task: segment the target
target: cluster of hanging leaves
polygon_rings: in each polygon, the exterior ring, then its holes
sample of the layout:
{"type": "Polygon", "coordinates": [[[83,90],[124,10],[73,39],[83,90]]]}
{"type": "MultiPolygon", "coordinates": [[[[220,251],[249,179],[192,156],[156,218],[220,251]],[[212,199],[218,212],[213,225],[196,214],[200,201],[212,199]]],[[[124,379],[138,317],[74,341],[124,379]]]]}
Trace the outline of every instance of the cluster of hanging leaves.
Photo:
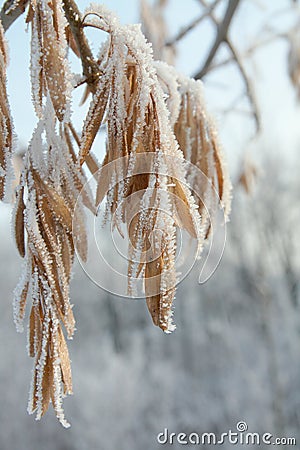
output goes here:
{"type": "Polygon", "coordinates": [[[219,144],[216,129],[211,118],[208,117],[205,109],[203,106],[204,102],[201,82],[181,77],[179,79],[180,87],[179,89],[181,98],[179,112],[174,128],[176,137],[186,160],[190,161],[204,176],[193,177],[190,181],[192,187],[198,194],[196,198],[202,222],[202,228],[207,238],[211,224],[209,213],[217,207],[216,198],[222,203],[226,220],[230,211],[230,182],[225,168],[223,155],[219,144]]]}
{"type": "MultiPolygon", "coordinates": [[[[69,127],[65,124],[60,126],[58,134],[55,127],[56,117],[52,105],[47,105],[44,118],[40,120],[32,138],[25,161],[26,168],[22,176],[21,182],[17,190],[14,219],[15,238],[20,255],[25,258],[24,272],[15,291],[14,316],[17,329],[22,332],[26,301],[31,298],[32,302],[29,323],[29,353],[34,359],[34,370],[28,410],[32,414],[35,410],[39,419],[48,408],[50,398],[61,423],[67,426],[61,406],[62,395],[72,393],[70,361],[62,327],[65,327],[69,339],[74,333],[75,323],[69,297],[69,286],[74,254],[75,243],[82,259],[86,259],[87,249],[83,212],[77,206],[76,211],[77,216],[81,211],[81,216],[76,218],[77,229],[72,224],[76,201],[86,182],[85,176],[76,163],[76,157],[70,141],[69,127]],[[24,196],[25,188],[27,193],[25,202],[24,196]],[[25,243],[25,231],[28,237],[25,243]]],[[[86,191],[85,206],[94,211],[93,200],[86,191]]]]}
{"type": "MultiPolygon", "coordinates": [[[[20,254],[24,260],[23,274],[15,291],[14,316],[17,329],[22,332],[26,308],[26,302],[30,303],[29,326],[29,354],[35,359],[28,411],[41,418],[51,402],[58,418],[64,426],[68,426],[62,407],[62,396],[72,393],[72,384],[70,362],[64,334],[71,339],[75,326],[69,291],[75,247],[83,261],[87,259],[87,244],[84,214],[84,209],[89,208],[94,214],[101,203],[106,203],[106,216],[120,232],[124,223],[128,231],[128,290],[134,292],[136,279],[143,280],[147,304],[154,323],[167,333],[175,329],[172,319],[172,308],[177,277],[175,264],[178,230],[183,229],[198,241],[199,251],[208,235],[210,227],[209,216],[217,208],[216,191],[227,216],[230,206],[230,184],[214,127],[205,110],[201,83],[181,77],[166,63],[154,62],[151,46],[146,40],[138,25],[121,26],[115,16],[103,7],[92,5],[85,15],[91,25],[107,32],[108,38],[101,48],[98,60],[100,77],[95,82],[92,96],[81,134],[77,135],[71,123],[70,103],[72,86],[72,77],[67,58],[68,45],[74,47],[74,40],[65,37],[70,33],[60,0],[31,0],[27,20],[31,25],[31,68],[32,96],[38,122],[24,159],[24,169],[17,187],[14,214],[15,241],[20,254]],[[107,136],[105,159],[99,166],[90,150],[101,126],[105,127],[107,136]],[[97,181],[97,191],[94,199],[86,185],[85,165],[93,173],[97,181]],[[185,158],[197,167],[205,177],[200,179],[191,177],[185,163],[185,158]],[[193,190],[201,194],[194,195],[193,190]]],[[[1,31],[1,101],[0,193],[2,198],[11,150],[12,132],[5,83],[6,52],[3,35],[1,31]]]]}
{"type": "Polygon", "coordinates": [[[71,84],[68,76],[69,70],[67,59],[67,44],[65,31],[67,26],[67,23],[63,13],[61,1],[31,0],[27,21],[31,23],[32,36],[31,43],[31,75],[32,97],[36,113],[39,118],[43,116],[43,99],[49,95],[57,117],[61,121],[63,120],[68,108],[70,97],[71,84]]]}
{"type": "Polygon", "coordinates": [[[185,180],[183,156],[170,126],[162,88],[159,84],[153,65],[151,50],[140,30],[139,26],[122,27],[112,23],[109,44],[104,46],[100,67],[105,76],[101,77],[83,129],[80,153],[81,163],[84,162],[105,115],[107,127],[107,142],[106,155],[98,179],[98,188],[95,206],[99,206],[108,190],[107,205],[113,216],[118,206],[118,213],[115,218],[116,226],[120,229],[122,223],[126,223],[130,240],[128,276],[130,290],[133,286],[133,281],[140,275],[145,277],[145,290],[148,306],[154,322],[169,333],[173,328],[171,317],[176,279],[175,267],[176,231],[179,222],[193,237],[201,239],[200,217],[189,189],[178,180],[185,180]],[[117,175],[112,170],[108,178],[105,169],[106,165],[123,157],[129,158],[122,178],[126,181],[115,182],[117,175]],[[141,164],[140,154],[150,155],[147,173],[139,174],[140,168],[135,166],[141,164]],[[143,257],[150,248],[151,239],[155,234],[155,230],[163,230],[163,236],[159,232],[151,245],[158,250],[158,257],[151,253],[145,261],[143,257]],[[142,193],[136,213],[132,214],[131,208],[136,208],[136,201],[131,205],[125,200],[132,195],[134,199],[136,191],[142,193]],[[109,189],[114,183],[113,192],[109,189]],[[151,214],[144,213],[150,210],[151,214]]]}

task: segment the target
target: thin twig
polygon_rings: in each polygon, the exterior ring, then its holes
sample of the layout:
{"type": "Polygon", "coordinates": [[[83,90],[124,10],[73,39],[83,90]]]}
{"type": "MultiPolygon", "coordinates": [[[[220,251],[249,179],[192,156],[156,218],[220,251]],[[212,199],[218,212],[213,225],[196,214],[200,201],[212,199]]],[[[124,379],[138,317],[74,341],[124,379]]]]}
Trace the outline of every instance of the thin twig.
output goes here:
{"type": "MultiPolygon", "coordinates": [[[[70,28],[80,53],[83,70],[84,75],[91,91],[95,93],[96,87],[95,83],[98,79],[100,74],[99,66],[94,58],[83,30],[81,14],[74,0],[63,0],[63,5],[66,17],[70,26],[70,28]]],[[[5,32],[19,16],[23,14],[29,1],[30,0],[7,0],[3,5],[0,14],[1,21],[5,32]]]]}
{"type": "Polygon", "coordinates": [[[94,57],[90,48],[86,37],[84,33],[83,26],[82,17],[77,5],[74,0],[63,0],[63,6],[65,13],[67,19],[72,33],[80,54],[82,65],[84,75],[91,91],[95,94],[96,88],[96,83],[101,73],[100,72],[99,67],[94,57]]]}
{"type": "MultiPolygon", "coordinates": [[[[253,87],[244,67],[242,61],[242,59],[228,36],[227,31],[223,38],[223,42],[225,42],[230,50],[232,55],[232,59],[236,64],[244,81],[246,92],[247,98],[248,98],[252,108],[252,114],[254,118],[256,127],[256,132],[258,133],[260,129],[260,123],[259,110],[257,104],[253,87]]],[[[210,17],[216,26],[220,29],[220,25],[218,21],[211,11],[210,17]]],[[[206,0],[200,0],[202,5],[206,5],[206,0]]],[[[206,74],[209,69],[209,65],[206,70],[206,74]]]]}
{"type": "Polygon", "coordinates": [[[255,119],[256,128],[256,132],[258,133],[260,129],[260,123],[259,110],[257,104],[253,87],[249,78],[245,70],[240,57],[237,50],[235,48],[227,37],[226,42],[229,48],[238,67],[245,84],[247,96],[252,106],[254,121],[255,119]]]}
{"type": "Polygon", "coordinates": [[[165,43],[165,46],[172,46],[177,43],[184,37],[193,29],[198,25],[207,17],[211,14],[217,5],[220,1],[221,0],[215,0],[208,8],[207,10],[198,17],[191,22],[190,24],[185,27],[183,27],[175,37],[165,43]]]}
{"type": "MultiPolygon", "coordinates": [[[[228,5],[223,20],[218,25],[218,30],[216,38],[214,43],[201,69],[195,76],[196,79],[202,79],[207,72],[209,67],[213,60],[220,46],[226,39],[228,31],[230,25],[234,15],[241,0],[229,0],[228,5]]],[[[209,15],[212,16],[212,14],[209,15]]]]}
{"type": "MultiPolygon", "coordinates": [[[[271,43],[277,39],[285,39],[289,38],[287,33],[282,33],[276,35],[267,37],[267,38],[260,41],[251,46],[243,52],[240,56],[241,59],[247,58],[251,56],[262,47],[269,45],[271,43]]],[[[223,60],[210,65],[209,70],[208,68],[207,73],[217,69],[222,68],[231,63],[235,61],[234,57],[232,55],[227,58],[223,60]]]]}
{"type": "Polygon", "coordinates": [[[0,14],[0,17],[4,31],[7,31],[8,29],[14,22],[18,17],[24,13],[29,0],[6,0],[2,7],[0,14]]]}

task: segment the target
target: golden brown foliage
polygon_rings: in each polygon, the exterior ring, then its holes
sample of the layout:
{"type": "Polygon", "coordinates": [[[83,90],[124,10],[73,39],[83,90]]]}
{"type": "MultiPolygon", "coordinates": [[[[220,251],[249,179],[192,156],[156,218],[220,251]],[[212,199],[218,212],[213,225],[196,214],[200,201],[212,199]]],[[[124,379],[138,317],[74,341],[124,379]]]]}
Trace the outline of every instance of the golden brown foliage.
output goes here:
{"type": "MultiPolygon", "coordinates": [[[[121,26],[111,12],[103,7],[94,7],[87,11],[84,20],[74,13],[68,26],[63,10],[62,0],[31,0],[26,22],[31,23],[31,74],[33,103],[39,120],[24,159],[24,166],[16,192],[14,224],[16,246],[24,262],[24,271],[15,292],[14,316],[17,329],[21,332],[26,310],[26,302],[30,303],[29,324],[29,355],[35,359],[28,411],[42,417],[51,402],[61,423],[68,427],[62,408],[62,396],[73,393],[70,362],[64,331],[70,339],[76,327],[69,295],[71,274],[76,249],[81,260],[87,261],[88,251],[84,209],[88,208],[94,215],[101,203],[105,203],[106,216],[123,237],[122,226],[128,231],[128,292],[134,296],[137,282],[142,280],[146,302],[154,324],[167,333],[175,329],[172,319],[177,277],[175,262],[179,229],[185,230],[197,242],[199,252],[210,230],[210,217],[221,203],[227,216],[230,205],[230,184],[214,127],[205,110],[201,83],[183,78],[168,66],[154,62],[151,48],[138,26],[121,26]],[[108,33],[108,39],[102,46],[98,62],[85,58],[83,69],[92,96],[81,134],[77,134],[70,120],[71,76],[67,56],[68,45],[80,58],[86,56],[86,41],[80,47],[83,30],[74,35],[74,21],[83,26],[91,25],[108,33]],[[101,126],[106,132],[106,150],[103,164],[99,165],[91,150],[101,126]],[[89,188],[85,174],[86,165],[97,181],[95,199],[89,188]],[[86,76],[88,61],[92,64],[91,77],[86,76]]],[[[3,32],[0,28],[0,198],[3,198],[11,151],[12,129],[7,99],[5,70],[7,61],[3,32]]]]}

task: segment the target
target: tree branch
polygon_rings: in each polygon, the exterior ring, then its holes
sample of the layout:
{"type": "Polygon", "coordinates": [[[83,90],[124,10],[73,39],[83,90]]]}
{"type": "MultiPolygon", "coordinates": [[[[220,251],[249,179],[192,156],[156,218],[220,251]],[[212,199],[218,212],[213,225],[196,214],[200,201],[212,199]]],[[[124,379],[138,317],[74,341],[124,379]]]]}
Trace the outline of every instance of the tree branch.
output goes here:
{"type": "Polygon", "coordinates": [[[221,44],[221,43],[225,41],[227,36],[228,30],[234,15],[241,0],[229,0],[227,9],[224,16],[223,21],[218,24],[218,30],[216,38],[214,43],[201,70],[195,75],[194,79],[201,79],[207,73],[208,69],[216,54],[221,44]]]}
{"type": "Polygon", "coordinates": [[[90,48],[86,37],[84,33],[83,26],[82,17],[77,5],[74,0],[63,0],[63,6],[67,20],[70,26],[70,28],[79,51],[82,64],[83,72],[89,87],[93,94],[96,90],[96,81],[98,80],[101,73],[98,65],[94,57],[90,48]]]}
{"type": "Polygon", "coordinates": [[[237,51],[227,37],[226,42],[229,48],[238,67],[242,77],[243,78],[246,89],[246,94],[252,107],[254,120],[255,120],[256,128],[256,130],[257,134],[260,130],[260,119],[259,112],[254,92],[253,87],[247,74],[237,51]]]}
{"type": "MultiPolygon", "coordinates": [[[[242,55],[240,55],[240,58],[247,58],[253,55],[256,51],[260,50],[263,46],[266,46],[273,42],[277,39],[284,39],[284,40],[288,39],[288,34],[286,33],[281,33],[276,35],[267,37],[266,39],[259,41],[244,51],[242,55]]],[[[214,70],[225,67],[227,65],[235,61],[235,59],[232,55],[227,58],[223,60],[213,64],[212,63],[207,71],[207,73],[208,73],[214,70]]]]}
{"type": "MultiPolygon", "coordinates": [[[[256,127],[256,132],[259,132],[260,128],[260,120],[259,111],[256,100],[254,91],[252,85],[243,65],[241,58],[238,52],[231,41],[227,34],[229,24],[227,30],[223,38],[223,42],[225,42],[230,50],[232,55],[232,59],[237,65],[245,84],[246,90],[246,94],[252,107],[252,114],[254,118],[256,127]]],[[[212,11],[209,16],[216,26],[220,29],[220,25],[218,21],[212,11]]],[[[206,6],[207,5],[205,0],[200,0],[202,5],[206,6]]],[[[209,70],[209,65],[206,69],[206,74],[209,70]]]]}
{"type": "MultiPolygon", "coordinates": [[[[81,14],[74,0],[63,0],[63,5],[66,17],[75,41],[79,51],[83,69],[83,73],[91,91],[95,93],[96,87],[96,82],[98,79],[100,74],[99,67],[92,53],[85,35],[83,29],[81,14]]],[[[19,16],[23,14],[29,1],[30,0],[6,0],[0,12],[0,18],[5,32],[19,16]]]]}
{"type": "Polygon", "coordinates": [[[30,0],[6,0],[2,7],[0,14],[0,17],[1,21],[4,31],[7,31],[8,29],[19,16],[23,14],[29,1],[30,0]]]}
{"type": "Polygon", "coordinates": [[[207,10],[198,17],[195,19],[188,25],[180,30],[178,34],[176,36],[165,43],[165,46],[172,46],[182,39],[187,34],[200,23],[213,12],[214,9],[220,1],[221,0],[216,0],[209,6],[207,6],[207,10]]]}

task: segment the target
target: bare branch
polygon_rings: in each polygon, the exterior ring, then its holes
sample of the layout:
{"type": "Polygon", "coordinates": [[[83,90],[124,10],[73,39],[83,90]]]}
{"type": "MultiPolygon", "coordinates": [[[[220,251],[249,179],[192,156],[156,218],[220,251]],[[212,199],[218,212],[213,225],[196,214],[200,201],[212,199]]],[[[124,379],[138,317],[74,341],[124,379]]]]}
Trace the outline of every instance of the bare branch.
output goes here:
{"type": "Polygon", "coordinates": [[[253,114],[253,116],[255,120],[256,128],[256,132],[259,132],[260,128],[260,121],[259,112],[257,104],[253,87],[249,78],[245,70],[240,57],[237,51],[227,37],[226,42],[232,53],[234,59],[238,67],[242,77],[243,78],[246,89],[246,94],[252,106],[253,114]]]}
{"type": "Polygon", "coordinates": [[[182,28],[176,36],[170,40],[166,42],[165,46],[172,46],[178,42],[184,37],[193,29],[198,25],[207,17],[211,14],[217,5],[220,1],[221,0],[215,0],[208,8],[205,12],[195,19],[188,25],[187,26],[182,28]]]}
{"type": "Polygon", "coordinates": [[[234,15],[241,0],[229,0],[227,9],[224,16],[223,21],[218,24],[218,30],[216,38],[214,43],[209,53],[203,66],[199,72],[195,75],[195,79],[201,79],[207,73],[208,69],[216,54],[221,44],[226,40],[228,31],[230,25],[234,15]]]}
{"type": "Polygon", "coordinates": [[[83,72],[84,75],[91,91],[94,93],[96,89],[96,81],[98,80],[100,73],[99,67],[94,57],[90,48],[86,37],[84,33],[82,17],[77,5],[74,0],[63,0],[63,6],[65,13],[65,15],[69,23],[72,34],[77,45],[79,50],[82,64],[83,72]]]}
{"type": "MultiPolygon", "coordinates": [[[[223,42],[225,42],[230,50],[232,54],[232,59],[225,60],[228,62],[234,61],[237,65],[244,82],[246,89],[246,94],[252,107],[252,114],[255,121],[256,128],[256,132],[259,132],[260,128],[260,123],[259,110],[257,104],[253,87],[247,73],[246,72],[242,62],[242,59],[228,36],[227,31],[223,38],[223,42]]],[[[210,17],[219,30],[221,25],[211,11],[210,17]]],[[[202,5],[206,6],[206,0],[200,0],[202,5]]],[[[206,74],[209,70],[209,65],[206,70],[206,74]]]]}
{"type": "MultiPolygon", "coordinates": [[[[279,34],[270,36],[265,39],[258,41],[243,52],[240,56],[241,59],[247,58],[251,56],[257,51],[261,48],[268,45],[278,39],[282,39],[286,40],[288,38],[288,34],[286,33],[281,33],[279,34]]],[[[209,69],[208,67],[207,73],[208,73],[214,70],[224,67],[229,64],[235,62],[235,58],[232,55],[227,58],[223,60],[210,65],[209,69]]]]}
{"type": "Polygon", "coordinates": [[[29,1],[30,0],[7,0],[3,5],[0,14],[0,18],[5,32],[6,31],[9,30],[8,29],[19,16],[23,14],[29,1]]]}

